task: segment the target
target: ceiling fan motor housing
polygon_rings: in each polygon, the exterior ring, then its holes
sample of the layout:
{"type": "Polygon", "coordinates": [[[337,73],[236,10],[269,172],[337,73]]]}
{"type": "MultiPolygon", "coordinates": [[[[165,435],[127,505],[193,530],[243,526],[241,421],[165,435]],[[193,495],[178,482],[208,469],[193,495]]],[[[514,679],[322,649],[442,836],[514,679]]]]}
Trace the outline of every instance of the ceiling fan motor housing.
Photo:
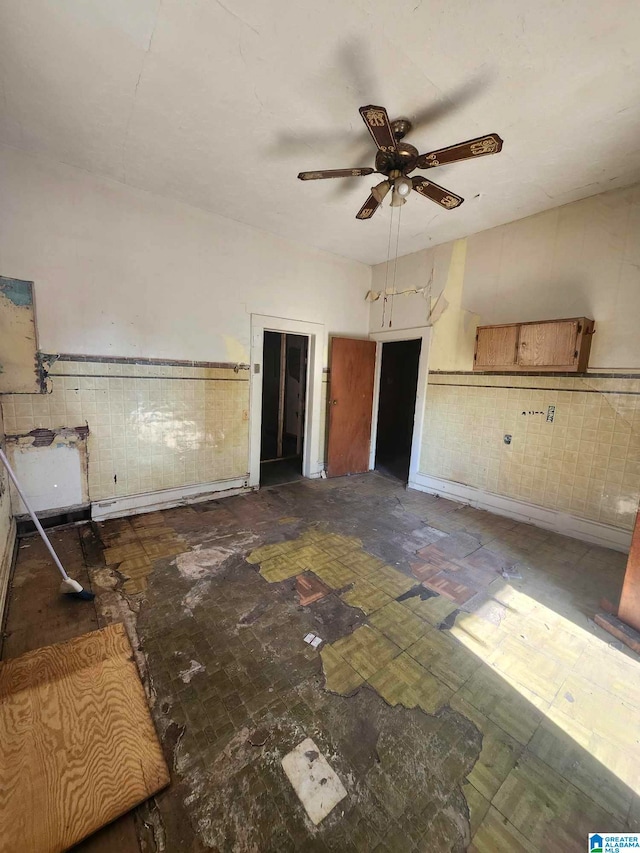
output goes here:
{"type": "Polygon", "coordinates": [[[393,171],[397,171],[406,174],[415,169],[417,159],[419,155],[418,150],[413,146],[407,143],[398,142],[396,152],[383,152],[378,150],[375,163],[376,171],[387,176],[393,171]]]}
{"type": "Polygon", "coordinates": [[[394,135],[397,140],[403,139],[412,129],[412,123],[407,119],[397,119],[390,123],[394,135]]]}

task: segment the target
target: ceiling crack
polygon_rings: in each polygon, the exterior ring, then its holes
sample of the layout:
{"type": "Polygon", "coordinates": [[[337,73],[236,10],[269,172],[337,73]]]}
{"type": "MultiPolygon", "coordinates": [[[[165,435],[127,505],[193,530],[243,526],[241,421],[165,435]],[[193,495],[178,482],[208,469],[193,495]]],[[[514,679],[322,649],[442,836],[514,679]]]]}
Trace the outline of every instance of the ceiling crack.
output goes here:
{"type": "Polygon", "coordinates": [[[256,29],[249,23],[240,16],[227,7],[219,0],[215,0],[218,6],[219,6],[226,12],[234,18],[253,31],[256,35],[260,36],[260,32],[256,29]]]}
{"type": "Polygon", "coordinates": [[[127,184],[126,165],[126,149],[128,144],[129,134],[134,112],[138,92],[145,66],[147,58],[150,52],[161,12],[163,0],[159,0],[157,7],[155,20],[141,64],[137,80],[135,86],[130,110],[123,139],[122,152],[121,161],[122,159],[122,167],[123,183],[127,184]]]}

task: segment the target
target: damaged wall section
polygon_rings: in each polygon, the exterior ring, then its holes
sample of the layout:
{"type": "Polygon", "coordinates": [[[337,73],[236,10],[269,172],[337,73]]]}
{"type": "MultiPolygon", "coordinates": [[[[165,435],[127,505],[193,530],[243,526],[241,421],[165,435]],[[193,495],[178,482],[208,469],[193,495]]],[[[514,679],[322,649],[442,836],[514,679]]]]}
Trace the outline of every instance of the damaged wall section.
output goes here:
{"type": "Polygon", "coordinates": [[[37,339],[34,306],[33,282],[0,276],[0,393],[39,393],[41,389],[39,365],[37,355],[37,339]]]}
{"type": "MultiPolygon", "coordinates": [[[[72,424],[88,424],[89,434],[84,444],[89,453],[74,462],[76,472],[79,463],[88,465],[88,492],[83,490],[84,500],[97,501],[246,477],[248,462],[249,371],[244,367],[227,363],[166,361],[143,359],[63,355],[56,359],[47,357],[51,365],[47,381],[52,393],[37,396],[5,395],[1,397],[7,434],[26,436],[29,459],[50,430],[72,440],[65,428],[72,424]]],[[[76,493],[79,481],[74,473],[76,493]]]]}
{"type": "MultiPolygon", "coordinates": [[[[73,428],[61,428],[57,429],[37,428],[24,435],[6,435],[6,453],[12,467],[33,509],[37,512],[70,508],[87,505],[89,501],[88,482],[88,461],[87,440],[89,433],[88,426],[73,428]]],[[[28,511],[11,483],[11,503],[14,515],[23,515],[28,511]]]]}

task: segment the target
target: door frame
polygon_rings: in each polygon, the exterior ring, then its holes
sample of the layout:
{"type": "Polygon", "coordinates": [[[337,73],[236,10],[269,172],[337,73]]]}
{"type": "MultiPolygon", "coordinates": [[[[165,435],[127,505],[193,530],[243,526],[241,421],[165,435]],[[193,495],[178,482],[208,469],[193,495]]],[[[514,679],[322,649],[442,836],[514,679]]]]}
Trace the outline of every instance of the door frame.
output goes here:
{"type": "Polygon", "coordinates": [[[376,341],[376,359],[374,381],[374,393],[369,468],[374,471],[375,465],[380,389],[383,344],[387,342],[422,339],[418,367],[418,375],[414,416],[414,420],[408,481],[410,487],[418,474],[421,444],[421,440],[424,424],[426,395],[428,380],[429,351],[432,327],[428,326],[421,326],[404,329],[393,329],[370,333],[369,338],[376,341]]]}
{"type": "Polygon", "coordinates": [[[323,466],[320,450],[321,420],[321,400],[324,346],[326,335],[324,324],[251,313],[251,346],[249,432],[249,487],[260,487],[260,460],[262,413],[262,389],[264,332],[269,331],[307,336],[308,341],[304,436],[302,475],[310,479],[320,477],[323,466]]]}

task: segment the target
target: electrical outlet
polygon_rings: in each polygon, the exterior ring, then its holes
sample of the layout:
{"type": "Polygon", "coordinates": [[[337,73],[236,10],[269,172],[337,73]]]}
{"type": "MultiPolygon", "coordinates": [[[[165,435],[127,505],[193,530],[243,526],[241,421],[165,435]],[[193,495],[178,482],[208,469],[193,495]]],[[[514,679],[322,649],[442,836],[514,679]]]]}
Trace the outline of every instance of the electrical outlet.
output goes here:
{"type": "Polygon", "coordinates": [[[510,434],[505,434],[503,438],[503,440],[506,445],[510,445],[512,441],[512,435],[510,434]]]}

